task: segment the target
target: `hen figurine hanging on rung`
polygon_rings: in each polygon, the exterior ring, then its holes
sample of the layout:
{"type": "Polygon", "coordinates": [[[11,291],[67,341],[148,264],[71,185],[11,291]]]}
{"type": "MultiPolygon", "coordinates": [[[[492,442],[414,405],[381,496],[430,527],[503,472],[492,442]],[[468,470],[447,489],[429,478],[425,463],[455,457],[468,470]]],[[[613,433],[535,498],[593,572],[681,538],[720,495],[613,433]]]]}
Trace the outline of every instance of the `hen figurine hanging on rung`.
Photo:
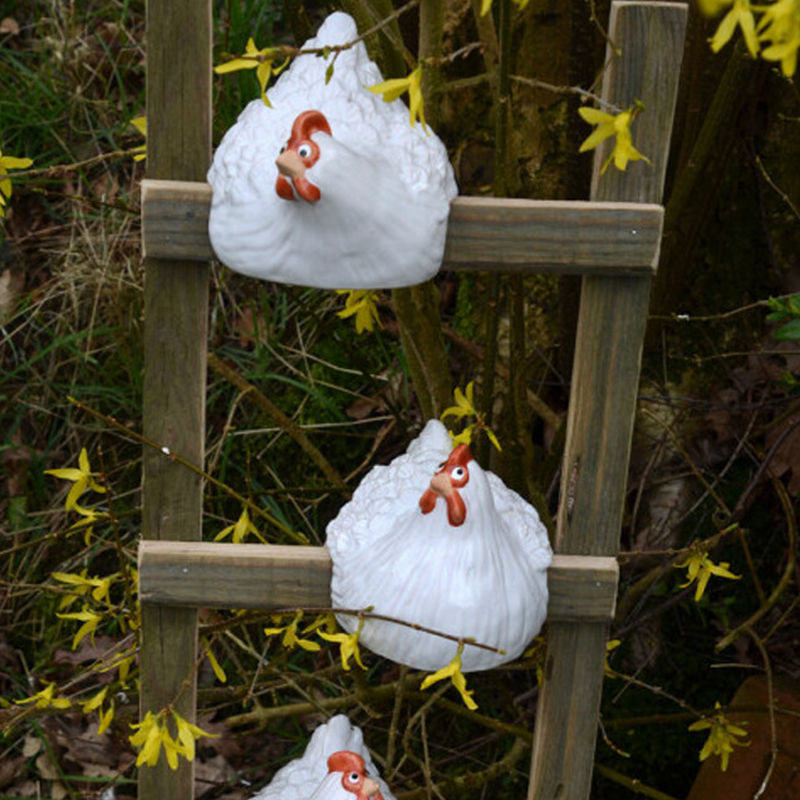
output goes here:
{"type": "Polygon", "coordinates": [[[276,773],[269,785],[253,796],[250,800],[396,800],[380,777],[363,740],[362,730],[351,724],[346,716],[338,715],[315,730],[302,757],[291,761],[276,773]]]}
{"type": "MultiPolygon", "coordinates": [[[[374,612],[462,638],[469,637],[506,652],[502,654],[467,645],[462,655],[463,672],[490,669],[517,658],[541,628],[546,615],[548,597],[546,571],[553,557],[547,533],[534,508],[493,474],[482,469],[464,444],[453,450],[449,433],[439,421],[430,421],[404,454],[385,466],[376,466],[368,473],[336,518],[327,527],[327,544],[333,561],[332,602],[336,609],[362,609],[372,606],[374,612]]],[[[393,660],[421,670],[437,670],[448,664],[456,653],[455,642],[390,622],[366,618],[360,637],[363,646],[393,660]]],[[[350,633],[358,627],[357,617],[340,613],[339,623],[350,633]]]]}
{"type": "MultiPolygon", "coordinates": [[[[233,270],[255,278],[328,289],[377,289],[413,285],[434,276],[442,262],[450,203],[458,192],[444,145],[435,135],[409,122],[409,109],[398,99],[388,103],[366,88],[384,80],[361,42],[325,57],[299,55],[269,91],[270,108],[260,99],[250,102],[218,147],[208,176],[213,192],[209,223],[210,242],[218,258],[233,270]]],[[[315,37],[304,44],[303,49],[332,47],[356,41],[358,34],[353,18],[338,11],[327,18],[315,37]]]]}

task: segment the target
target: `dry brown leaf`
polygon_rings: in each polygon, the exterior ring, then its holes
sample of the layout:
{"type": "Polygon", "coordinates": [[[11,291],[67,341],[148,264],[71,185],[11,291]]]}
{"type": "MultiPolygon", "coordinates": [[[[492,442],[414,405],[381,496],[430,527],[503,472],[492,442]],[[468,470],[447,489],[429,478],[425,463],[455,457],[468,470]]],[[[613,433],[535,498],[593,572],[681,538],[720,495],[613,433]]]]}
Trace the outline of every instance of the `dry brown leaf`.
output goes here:
{"type": "Polygon", "coordinates": [[[212,758],[204,761],[196,760],[195,765],[195,790],[198,797],[204,792],[214,787],[216,787],[236,779],[237,773],[226,760],[221,755],[217,755],[212,758]]]}
{"type": "Polygon", "coordinates": [[[39,775],[42,779],[55,781],[59,779],[60,775],[57,765],[54,764],[48,752],[43,752],[36,758],[35,763],[39,775]]]}
{"type": "Polygon", "coordinates": [[[14,36],[19,35],[20,31],[19,25],[13,17],[7,17],[0,21],[0,35],[7,35],[14,36]]]}
{"type": "MultiPolygon", "coordinates": [[[[791,495],[796,495],[800,490],[800,428],[795,417],[787,421],[788,425],[795,424],[794,430],[785,437],[770,460],[769,468],[772,475],[776,478],[780,478],[787,474],[791,473],[787,488],[791,495]]],[[[769,448],[775,443],[786,429],[785,426],[771,432],[766,438],[765,444],[769,448]]]]}
{"type": "Polygon", "coordinates": [[[12,758],[8,758],[0,763],[0,789],[4,789],[22,772],[27,759],[23,756],[20,756],[12,758]]]}
{"type": "Polygon", "coordinates": [[[42,747],[42,742],[39,736],[29,735],[24,738],[22,754],[26,758],[30,758],[38,754],[42,747]]]}

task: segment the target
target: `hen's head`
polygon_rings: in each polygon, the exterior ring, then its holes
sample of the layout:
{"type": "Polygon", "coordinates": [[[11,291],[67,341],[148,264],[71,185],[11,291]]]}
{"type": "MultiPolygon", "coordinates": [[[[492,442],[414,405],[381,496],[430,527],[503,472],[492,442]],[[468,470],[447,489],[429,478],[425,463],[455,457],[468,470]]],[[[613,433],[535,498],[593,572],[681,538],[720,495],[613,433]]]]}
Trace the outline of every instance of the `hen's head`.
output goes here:
{"type": "Polygon", "coordinates": [[[315,110],[307,110],[298,115],[293,124],[290,138],[282,149],[276,160],[276,164],[280,173],[276,180],[276,192],[282,199],[295,200],[295,190],[300,197],[310,203],[317,202],[321,196],[320,190],[305,177],[306,170],[313,166],[321,156],[318,144],[311,138],[314,133],[322,132],[331,135],[330,125],[322,112],[315,110]]]}
{"type": "Polygon", "coordinates": [[[351,751],[339,751],[331,755],[328,759],[328,765],[329,775],[336,774],[341,774],[341,785],[344,790],[355,796],[350,800],[383,800],[378,783],[367,775],[364,759],[359,755],[351,751]]]}
{"type": "Polygon", "coordinates": [[[431,480],[429,488],[425,491],[420,499],[419,504],[423,514],[430,513],[435,507],[437,501],[440,497],[446,502],[448,521],[450,525],[456,527],[461,525],[465,522],[467,513],[466,505],[459,491],[467,485],[470,477],[468,465],[472,459],[472,455],[467,444],[461,444],[453,450],[448,459],[440,468],[431,480]]]}

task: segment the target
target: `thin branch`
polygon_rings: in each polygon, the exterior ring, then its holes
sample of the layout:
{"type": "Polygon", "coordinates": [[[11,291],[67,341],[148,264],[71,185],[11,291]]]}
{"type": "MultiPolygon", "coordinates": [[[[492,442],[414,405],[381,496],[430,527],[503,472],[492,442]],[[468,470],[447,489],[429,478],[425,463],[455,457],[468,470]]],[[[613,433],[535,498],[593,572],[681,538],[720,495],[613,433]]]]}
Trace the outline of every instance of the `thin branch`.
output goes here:
{"type": "Polygon", "coordinates": [[[778,495],[786,516],[788,531],[787,556],[785,569],[779,582],[767,600],[744,622],[735,628],[719,641],[715,648],[719,652],[748,631],[775,606],[794,578],[797,544],[797,522],[792,500],[783,484],[775,478],[772,483],[778,495]]]}
{"type": "Polygon", "coordinates": [[[770,748],[771,756],[768,768],[761,785],[753,796],[753,800],[759,800],[766,790],[776,765],[778,753],[777,732],[776,727],[772,669],[767,651],[763,641],[749,625],[746,630],[760,651],[764,663],[767,685],[767,707],[769,715],[770,729],[770,748]]]}
{"type": "Polygon", "coordinates": [[[786,192],[781,189],[773,180],[764,166],[760,156],[756,154],[754,157],[756,166],[757,166],[761,175],[764,180],[778,195],[781,199],[789,208],[795,217],[800,221],[800,212],[786,192]]]}
{"type": "Polygon", "coordinates": [[[510,79],[518,83],[535,88],[542,89],[553,93],[566,95],[575,94],[587,100],[591,100],[603,107],[616,114],[621,113],[623,109],[610,102],[605,100],[593,92],[586,90],[579,86],[559,85],[552,84],[541,80],[517,75],[511,75],[510,79]]]}
{"type": "Polygon", "coordinates": [[[124,425],[114,418],[104,414],[74,398],[68,397],[69,401],[78,409],[85,412],[104,423],[109,427],[121,433],[137,442],[160,452],[172,461],[180,464],[238,501],[248,509],[267,521],[300,544],[308,545],[309,541],[304,535],[291,529],[262,509],[251,500],[240,494],[181,455],[124,425]]]}
{"type": "Polygon", "coordinates": [[[247,396],[276,422],[298,445],[309,457],[331,483],[340,488],[347,488],[344,481],[338,472],[316,446],[310,441],[301,427],[278,407],[256,387],[244,378],[236,369],[212,352],[208,352],[208,366],[226,381],[234,386],[247,396]]]}

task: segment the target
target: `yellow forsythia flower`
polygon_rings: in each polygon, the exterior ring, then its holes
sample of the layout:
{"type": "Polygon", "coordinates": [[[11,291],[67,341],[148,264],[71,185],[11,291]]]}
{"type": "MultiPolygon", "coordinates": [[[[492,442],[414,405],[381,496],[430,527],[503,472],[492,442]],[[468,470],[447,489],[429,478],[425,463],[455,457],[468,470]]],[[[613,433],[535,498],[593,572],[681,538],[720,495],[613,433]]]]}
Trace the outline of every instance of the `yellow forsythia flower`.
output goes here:
{"type": "Polygon", "coordinates": [[[104,711],[103,706],[108,690],[108,685],[87,701],[80,703],[84,714],[88,714],[99,708],[98,715],[98,734],[103,734],[108,728],[113,719],[114,715],[115,705],[112,698],[109,705],[104,711]]]}
{"type": "Polygon", "coordinates": [[[475,710],[479,707],[472,697],[475,692],[466,690],[466,680],[461,670],[462,661],[461,656],[464,647],[464,643],[460,642],[455,656],[447,666],[428,676],[424,680],[421,685],[421,690],[426,690],[430,685],[449,677],[453,685],[457,690],[468,709],[475,710]]]}
{"type": "Polygon", "coordinates": [[[607,642],[605,659],[604,664],[604,669],[605,675],[611,678],[616,677],[616,674],[610,666],[608,662],[608,655],[621,644],[621,640],[617,639],[614,639],[607,642]]]}
{"type": "Polygon", "coordinates": [[[265,628],[264,633],[268,636],[283,634],[282,640],[282,644],[285,648],[290,649],[298,646],[305,650],[315,652],[321,649],[319,644],[311,640],[305,639],[298,635],[298,627],[303,615],[302,610],[298,610],[291,623],[287,626],[279,627],[265,628]]]}
{"type": "Polygon", "coordinates": [[[71,707],[71,702],[68,698],[62,697],[53,697],[55,689],[55,682],[50,682],[44,688],[31,697],[21,700],[15,700],[15,704],[24,705],[30,703],[35,703],[35,708],[45,708],[52,707],[58,709],[63,709],[71,707]]]}
{"type": "Polygon", "coordinates": [[[427,131],[424,115],[424,103],[421,90],[422,68],[420,63],[407,77],[387,80],[375,85],[367,87],[371,92],[382,95],[384,102],[392,102],[408,91],[409,96],[409,110],[410,124],[414,127],[418,119],[424,130],[427,131]]]}
{"type": "Polygon", "coordinates": [[[579,112],[580,116],[587,122],[597,127],[581,145],[580,153],[593,149],[606,139],[613,136],[616,138],[614,148],[601,169],[603,175],[612,159],[616,168],[622,171],[626,170],[628,161],[643,160],[650,164],[649,159],[638,151],[632,144],[631,125],[642,108],[638,103],[625,111],[615,114],[610,114],[591,107],[580,107],[579,112]]]}
{"type": "Polygon", "coordinates": [[[70,481],[74,483],[67,497],[65,507],[67,511],[77,507],[77,501],[85,491],[90,490],[100,493],[105,493],[106,489],[95,481],[93,476],[97,473],[91,471],[86,448],[82,448],[79,457],[79,467],[45,470],[45,474],[70,481]]]}
{"type": "Polygon", "coordinates": [[[753,58],[757,57],[759,46],[756,35],[756,28],[753,10],[749,0],[733,0],[730,9],[718,26],[711,40],[711,48],[714,53],[719,52],[728,42],[735,32],[737,27],[741,28],[742,34],[749,52],[753,58]]]}
{"type": "MultiPolygon", "coordinates": [[[[493,0],[482,0],[480,15],[483,16],[488,13],[491,8],[493,4],[493,0]]],[[[531,0],[512,0],[522,11],[526,8],[530,1],[531,0]]]]}
{"type": "Polygon", "coordinates": [[[232,542],[237,544],[242,542],[248,533],[253,533],[261,542],[266,542],[250,519],[247,508],[243,508],[239,518],[235,524],[228,526],[218,533],[213,541],[220,541],[232,533],[232,542]]]}
{"type": "Polygon", "coordinates": [[[779,0],[762,8],[763,16],[759,22],[757,31],[760,39],[765,45],[769,42],[761,54],[763,59],[770,61],[780,62],[783,74],[787,77],[792,77],[796,71],[798,51],[800,47],[800,2],[796,0],[779,0]]]}
{"type": "Polygon", "coordinates": [[[52,573],[52,577],[57,581],[68,584],[72,587],[69,594],[63,598],[59,606],[59,610],[69,606],[77,599],[90,593],[95,601],[110,604],[110,585],[120,574],[118,572],[104,578],[88,577],[86,568],[80,574],[56,572],[52,573]]]}
{"type": "Polygon", "coordinates": [[[355,315],[356,332],[360,334],[365,331],[373,332],[376,323],[380,328],[380,319],[377,306],[380,296],[379,292],[372,290],[336,290],[340,294],[347,294],[345,308],[341,311],[337,312],[337,316],[344,319],[355,315]]]}
{"type": "Polygon", "coordinates": [[[210,646],[205,649],[205,654],[217,678],[223,683],[227,682],[227,675],[217,659],[210,646]]]}
{"type": "Polygon", "coordinates": [[[330,634],[322,630],[317,630],[318,635],[327,641],[338,643],[340,647],[340,655],[342,662],[343,669],[348,672],[350,668],[349,660],[352,657],[363,670],[367,669],[361,660],[359,645],[359,638],[364,625],[364,620],[360,619],[357,629],[352,634],[341,633],[343,632],[330,634]]]}
{"type": "Polygon", "coordinates": [[[216,737],[184,719],[177,711],[164,709],[157,714],[148,711],[142,721],[131,726],[136,732],[128,738],[133,746],[139,749],[136,766],[155,766],[158,762],[162,746],[166,755],[168,764],[171,769],[177,769],[180,756],[192,761],[195,755],[195,740],[202,737],[216,737]],[[177,738],[173,738],[170,733],[167,718],[168,713],[171,716],[177,730],[177,738]]]}
{"type": "MultiPolygon", "coordinates": [[[[145,139],[147,135],[147,125],[145,116],[141,116],[133,119],[130,122],[139,132],[145,139]]],[[[146,145],[142,145],[133,149],[138,154],[133,156],[135,161],[140,161],[146,159],[146,145]]]]}
{"type": "Polygon", "coordinates": [[[4,156],[0,148],[0,217],[5,217],[5,207],[12,194],[12,186],[11,181],[8,177],[8,171],[16,169],[25,169],[29,167],[34,163],[30,158],[19,158],[8,156],[4,156]]]}
{"type": "Polygon", "coordinates": [[[260,88],[261,97],[266,106],[272,107],[266,93],[266,87],[271,77],[280,73],[290,60],[288,57],[278,68],[273,66],[274,59],[282,52],[277,49],[268,47],[258,50],[252,37],[247,42],[245,54],[228,62],[219,65],[214,68],[215,73],[223,74],[244,69],[255,69],[260,88]]]}
{"type": "Polygon", "coordinates": [[[196,725],[185,720],[177,711],[173,711],[172,715],[177,727],[178,737],[182,746],[181,753],[190,761],[194,760],[195,752],[195,740],[204,737],[217,738],[219,734],[212,734],[203,730],[196,725]]]}
{"type": "Polygon", "coordinates": [[[743,728],[733,724],[721,713],[719,701],[714,705],[717,711],[712,718],[705,717],[689,726],[689,731],[709,730],[709,735],[699,755],[699,760],[704,761],[711,754],[720,756],[721,762],[721,771],[726,772],[730,755],[733,751],[734,746],[749,746],[750,742],[739,741],[738,737],[746,736],[747,732],[743,728]]]}
{"type": "Polygon", "coordinates": [[[466,386],[464,393],[457,386],[454,391],[455,405],[446,408],[439,417],[442,422],[448,415],[460,419],[470,416],[475,416],[475,422],[469,424],[457,435],[452,437],[454,445],[471,443],[473,430],[483,430],[498,451],[502,449],[497,438],[490,427],[486,425],[483,415],[476,408],[474,402],[474,380],[466,386]]]}
{"type": "Polygon", "coordinates": [[[89,610],[88,606],[84,605],[82,611],[64,614],[56,614],[57,617],[64,619],[73,619],[84,622],[77,632],[74,638],[72,646],[73,650],[77,648],[82,639],[89,635],[93,646],[95,633],[99,624],[102,619],[102,615],[89,610]]]}
{"type": "Polygon", "coordinates": [[[83,712],[87,714],[101,706],[106,696],[108,690],[108,686],[106,686],[102,689],[88,701],[82,701],[80,704],[83,710],[83,712]]]}
{"type": "Polygon", "coordinates": [[[728,570],[729,562],[722,562],[715,564],[709,557],[707,551],[698,548],[688,556],[686,560],[672,565],[676,568],[687,568],[687,581],[680,586],[684,588],[696,581],[695,602],[699,601],[703,595],[711,575],[715,575],[734,580],[739,580],[742,576],[733,574],[728,570]]]}

